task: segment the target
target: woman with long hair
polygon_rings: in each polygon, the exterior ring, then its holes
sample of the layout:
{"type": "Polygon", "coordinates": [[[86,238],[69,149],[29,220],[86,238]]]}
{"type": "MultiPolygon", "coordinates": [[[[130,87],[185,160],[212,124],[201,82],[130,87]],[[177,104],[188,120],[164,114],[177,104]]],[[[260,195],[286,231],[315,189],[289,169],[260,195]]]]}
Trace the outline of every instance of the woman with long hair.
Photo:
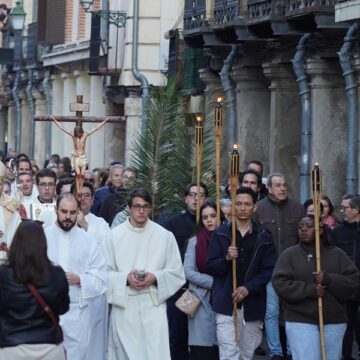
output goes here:
{"type": "Polygon", "coordinates": [[[210,239],[212,233],[217,226],[216,221],[216,204],[208,202],[201,206],[200,211],[200,223],[196,235],[190,239],[188,244],[184,262],[184,270],[186,278],[189,282],[189,291],[201,300],[201,304],[194,317],[188,319],[188,333],[189,331],[188,343],[190,347],[190,360],[200,360],[204,359],[211,360],[219,360],[218,348],[216,345],[215,317],[210,304],[210,292],[213,281],[213,277],[208,272],[206,264],[210,239]]]}
{"type": "Polygon", "coordinates": [[[47,244],[45,235],[41,224],[27,219],[21,223],[15,233],[9,250],[7,263],[0,267],[0,359],[27,360],[41,359],[46,360],[64,360],[65,356],[62,333],[58,323],[58,316],[67,312],[69,308],[68,284],[63,269],[52,264],[47,255],[47,244]]]}

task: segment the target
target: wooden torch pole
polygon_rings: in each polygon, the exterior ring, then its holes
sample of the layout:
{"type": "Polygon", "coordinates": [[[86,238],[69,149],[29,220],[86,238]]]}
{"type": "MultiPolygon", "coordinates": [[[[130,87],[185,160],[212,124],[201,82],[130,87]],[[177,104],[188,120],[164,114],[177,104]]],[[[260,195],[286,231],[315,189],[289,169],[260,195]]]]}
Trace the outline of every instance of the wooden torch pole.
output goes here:
{"type": "MultiPolygon", "coordinates": [[[[320,209],[321,193],[321,172],[317,163],[316,162],[314,168],[312,172],[312,194],[314,209],[315,238],[316,262],[316,270],[317,272],[321,271],[320,244],[320,219],[321,213],[320,209]]],[[[318,297],[319,326],[320,333],[320,337],[322,356],[322,360],[326,360],[326,355],[325,342],[324,331],[323,308],[323,301],[322,297],[318,297]]]]}
{"type": "Polygon", "coordinates": [[[221,138],[223,122],[223,108],[221,103],[223,98],[219,97],[217,99],[217,103],[215,107],[215,112],[214,116],[215,124],[215,161],[216,183],[216,202],[217,212],[216,210],[217,218],[217,226],[219,226],[221,221],[220,196],[220,187],[221,165],[220,159],[221,143],[221,138]]]}
{"type": "MultiPolygon", "coordinates": [[[[230,156],[230,188],[232,204],[231,211],[232,236],[231,241],[231,246],[236,246],[236,215],[235,210],[236,194],[238,181],[239,167],[240,159],[239,154],[237,150],[237,146],[234,144],[234,148],[230,156]]],[[[238,326],[237,307],[237,304],[238,303],[234,302],[233,307],[234,328],[235,336],[235,340],[238,344],[239,341],[238,326]]],[[[233,288],[233,292],[235,292],[237,285],[237,270],[236,259],[232,259],[232,278],[233,282],[232,284],[233,288]]]]}
{"type": "Polygon", "coordinates": [[[197,173],[197,190],[196,217],[196,222],[198,223],[200,219],[200,195],[201,187],[200,189],[201,175],[201,167],[203,147],[204,133],[203,120],[203,116],[201,115],[196,115],[195,136],[196,155],[197,173]]]}

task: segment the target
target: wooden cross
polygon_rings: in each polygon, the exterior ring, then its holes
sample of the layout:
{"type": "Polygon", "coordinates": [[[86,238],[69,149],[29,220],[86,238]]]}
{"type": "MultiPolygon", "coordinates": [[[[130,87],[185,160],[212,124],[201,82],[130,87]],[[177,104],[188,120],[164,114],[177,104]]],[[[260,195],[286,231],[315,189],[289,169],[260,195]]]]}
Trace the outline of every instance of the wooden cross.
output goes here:
{"type": "Polygon", "coordinates": [[[83,103],[83,95],[77,95],[76,99],[76,103],[70,103],[70,111],[76,113],[76,116],[60,116],[42,115],[33,117],[35,121],[53,121],[56,126],[65,133],[72,137],[74,147],[71,156],[71,162],[76,174],[76,193],[79,200],[81,199],[81,190],[83,183],[87,162],[87,158],[85,152],[86,138],[102,127],[106,122],[119,123],[119,120],[124,120],[124,117],[120,116],[115,116],[99,117],[91,116],[83,117],[83,112],[89,112],[89,103],[83,103]],[[100,123],[96,127],[89,131],[84,131],[82,124],[85,122],[100,123]],[[76,124],[73,133],[63,127],[60,122],[75,122],[76,124]]]}

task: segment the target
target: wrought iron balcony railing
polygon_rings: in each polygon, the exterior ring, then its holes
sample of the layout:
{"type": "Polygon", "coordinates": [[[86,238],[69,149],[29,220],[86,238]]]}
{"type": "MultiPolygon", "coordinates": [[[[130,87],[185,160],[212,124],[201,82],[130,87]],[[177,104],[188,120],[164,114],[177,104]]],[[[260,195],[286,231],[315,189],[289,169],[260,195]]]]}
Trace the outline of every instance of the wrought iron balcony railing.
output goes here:
{"type": "Polygon", "coordinates": [[[206,0],[185,0],[184,19],[184,31],[188,30],[199,29],[206,26],[206,0]]]}
{"type": "Polygon", "coordinates": [[[215,0],[214,9],[214,25],[223,25],[233,21],[239,14],[239,0],[215,0]]]}
{"type": "Polygon", "coordinates": [[[281,19],[285,15],[285,11],[286,7],[285,4],[285,0],[248,0],[248,22],[253,23],[274,20],[281,19]]]}
{"type": "Polygon", "coordinates": [[[335,0],[286,0],[286,12],[285,17],[293,16],[297,16],[302,14],[315,13],[334,13],[335,0]]]}

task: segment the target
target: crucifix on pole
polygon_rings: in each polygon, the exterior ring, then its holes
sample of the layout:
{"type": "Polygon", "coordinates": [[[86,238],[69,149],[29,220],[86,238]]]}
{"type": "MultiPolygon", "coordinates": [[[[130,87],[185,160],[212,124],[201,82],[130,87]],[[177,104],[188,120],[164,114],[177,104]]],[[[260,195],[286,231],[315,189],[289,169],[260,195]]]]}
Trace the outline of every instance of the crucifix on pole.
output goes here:
{"type": "Polygon", "coordinates": [[[71,164],[76,174],[76,194],[78,198],[80,196],[87,164],[87,157],[85,151],[85,147],[87,138],[107,123],[119,123],[120,120],[124,120],[124,117],[120,116],[109,116],[103,117],[87,116],[83,117],[83,112],[89,112],[89,103],[83,103],[83,95],[77,95],[76,99],[76,103],[70,103],[70,111],[77,114],[74,116],[63,116],[41,115],[33,117],[35,121],[53,121],[57,127],[65,133],[72,137],[73,143],[73,149],[71,153],[71,164]],[[82,125],[84,122],[91,123],[100,123],[89,131],[84,131],[82,125]],[[75,127],[73,132],[69,131],[61,124],[63,122],[75,122],[75,127]]]}

